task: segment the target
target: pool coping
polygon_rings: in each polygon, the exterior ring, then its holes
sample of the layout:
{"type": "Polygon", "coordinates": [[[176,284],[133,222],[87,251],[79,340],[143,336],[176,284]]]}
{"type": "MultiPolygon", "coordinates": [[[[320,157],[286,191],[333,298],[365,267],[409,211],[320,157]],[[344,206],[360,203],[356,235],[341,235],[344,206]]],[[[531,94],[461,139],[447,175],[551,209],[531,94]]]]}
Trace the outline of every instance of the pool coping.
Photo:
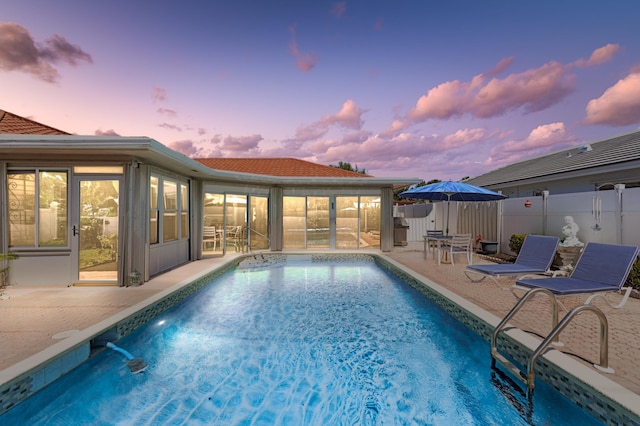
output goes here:
{"type": "MultiPolygon", "coordinates": [[[[93,356],[91,341],[106,333],[119,339],[131,333],[160,314],[199,290],[218,276],[237,266],[245,259],[257,259],[256,255],[248,254],[233,258],[201,270],[138,303],[78,332],[73,333],[56,343],[0,372],[0,415],[46,386],[93,356]]],[[[539,358],[536,367],[537,376],[605,424],[623,424],[640,425],[640,396],[557,350],[551,350],[539,358]]],[[[278,260],[372,260],[385,269],[404,280],[483,338],[488,341],[494,328],[501,319],[413,270],[380,253],[358,252],[283,252],[261,254],[261,259],[278,260]]],[[[526,358],[541,341],[515,327],[506,331],[499,341],[502,350],[518,362],[526,364],[526,358]]],[[[490,363],[490,353],[486,360],[490,363]]]]}

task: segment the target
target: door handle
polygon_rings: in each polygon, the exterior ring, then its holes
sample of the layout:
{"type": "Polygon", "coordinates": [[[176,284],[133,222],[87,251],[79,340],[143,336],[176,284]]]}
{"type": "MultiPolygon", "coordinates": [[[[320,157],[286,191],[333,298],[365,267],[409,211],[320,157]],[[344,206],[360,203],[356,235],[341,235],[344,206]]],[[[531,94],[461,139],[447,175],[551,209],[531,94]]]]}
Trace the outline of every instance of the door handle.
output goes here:
{"type": "Polygon", "coordinates": [[[79,235],[79,229],[78,227],[74,225],[72,228],[73,236],[79,235]]]}

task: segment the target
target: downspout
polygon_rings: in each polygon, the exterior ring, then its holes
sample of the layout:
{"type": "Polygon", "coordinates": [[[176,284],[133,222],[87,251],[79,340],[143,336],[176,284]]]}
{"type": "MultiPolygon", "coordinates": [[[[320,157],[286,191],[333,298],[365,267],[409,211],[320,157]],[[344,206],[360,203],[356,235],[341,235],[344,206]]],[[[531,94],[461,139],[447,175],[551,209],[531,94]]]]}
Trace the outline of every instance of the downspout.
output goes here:
{"type": "Polygon", "coordinates": [[[543,219],[542,228],[542,235],[547,235],[548,210],[548,201],[549,191],[547,190],[543,190],[542,192],[543,208],[542,221],[543,219]]]}
{"type": "Polygon", "coordinates": [[[380,211],[381,219],[381,237],[380,239],[382,252],[388,252],[392,251],[394,243],[393,203],[393,188],[381,188],[381,195],[380,211]]]}
{"type": "MultiPolygon", "coordinates": [[[[496,219],[497,219],[496,237],[496,241],[498,242],[497,252],[500,253],[501,251],[501,246],[503,231],[503,200],[498,200],[496,209],[497,209],[496,219]]],[[[498,193],[502,194],[501,190],[498,191],[498,193]]]]}
{"type": "Polygon", "coordinates": [[[617,196],[616,213],[616,244],[622,244],[623,230],[623,193],[625,188],[625,184],[615,184],[614,187],[617,196]]]}

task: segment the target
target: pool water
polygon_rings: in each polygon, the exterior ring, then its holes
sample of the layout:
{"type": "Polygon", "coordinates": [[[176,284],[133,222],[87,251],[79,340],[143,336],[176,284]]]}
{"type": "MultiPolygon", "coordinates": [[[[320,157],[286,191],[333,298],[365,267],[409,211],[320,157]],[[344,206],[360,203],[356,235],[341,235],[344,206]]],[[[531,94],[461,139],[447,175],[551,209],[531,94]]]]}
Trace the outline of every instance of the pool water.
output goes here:
{"type": "Polygon", "coordinates": [[[541,383],[537,384],[533,412],[523,413],[493,383],[488,344],[409,286],[370,262],[316,262],[290,261],[285,264],[259,270],[232,271],[221,276],[205,288],[116,344],[149,363],[149,368],[141,374],[131,374],[121,353],[107,349],[1,417],[0,424],[69,425],[182,425],[455,425],[598,424],[595,419],[541,383]]]}

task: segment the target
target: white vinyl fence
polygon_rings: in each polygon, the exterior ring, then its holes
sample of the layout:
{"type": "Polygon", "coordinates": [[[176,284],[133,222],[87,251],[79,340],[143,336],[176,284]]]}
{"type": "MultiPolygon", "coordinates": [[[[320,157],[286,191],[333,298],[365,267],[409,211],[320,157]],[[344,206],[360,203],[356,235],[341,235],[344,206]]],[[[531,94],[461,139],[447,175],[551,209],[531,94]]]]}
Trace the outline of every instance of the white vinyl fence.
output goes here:
{"type": "MultiPolygon", "coordinates": [[[[562,236],[565,216],[572,216],[579,227],[578,238],[585,243],[590,241],[626,245],[640,245],[640,188],[619,188],[615,190],[598,191],[530,197],[511,198],[498,202],[450,202],[449,234],[459,232],[470,233],[475,236],[480,235],[486,240],[499,241],[501,252],[509,252],[508,243],[512,234],[533,234],[562,236]],[[526,200],[530,200],[530,207],[525,206],[526,200]]],[[[436,202],[428,216],[418,218],[404,217],[410,227],[407,233],[407,241],[422,241],[427,229],[446,229],[446,202],[436,202]]],[[[395,206],[393,216],[404,216],[403,206],[395,206]]]]}

